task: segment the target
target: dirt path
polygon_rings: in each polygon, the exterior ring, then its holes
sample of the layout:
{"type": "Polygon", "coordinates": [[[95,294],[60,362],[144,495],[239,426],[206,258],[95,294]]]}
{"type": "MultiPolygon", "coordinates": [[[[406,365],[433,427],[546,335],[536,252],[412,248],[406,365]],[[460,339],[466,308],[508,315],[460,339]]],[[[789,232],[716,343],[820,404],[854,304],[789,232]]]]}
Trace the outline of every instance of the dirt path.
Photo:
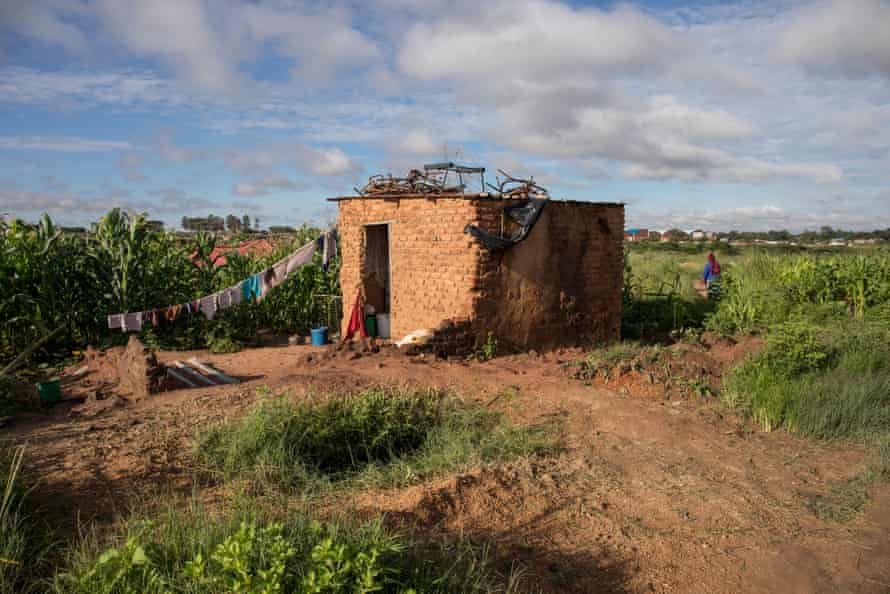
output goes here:
{"type": "Polygon", "coordinates": [[[375,383],[406,382],[453,388],[524,423],[559,422],[566,449],[554,458],[518,461],[404,489],[341,495],[338,501],[370,515],[386,511],[389,521],[433,533],[464,533],[487,543],[505,567],[516,559],[527,567],[531,583],[547,592],[890,592],[890,487],[877,487],[865,511],[846,524],[820,520],[807,508],[808,499],[860,470],[867,454],[856,448],[832,447],[780,433],[763,434],[743,425],[716,402],[697,399],[670,401],[629,397],[568,378],[556,357],[517,356],[470,364],[380,354],[315,363],[304,360],[311,347],[270,347],[229,355],[198,354],[229,374],[255,378],[238,386],[173,391],[90,416],[63,410],[22,421],[0,434],[9,443],[29,442],[30,474],[40,477],[39,500],[67,518],[107,520],[135,494],[161,486],[190,492],[194,470],[188,444],[197,429],[216,419],[238,416],[259,399],[285,391],[299,395],[311,390],[356,389],[375,383]]]}

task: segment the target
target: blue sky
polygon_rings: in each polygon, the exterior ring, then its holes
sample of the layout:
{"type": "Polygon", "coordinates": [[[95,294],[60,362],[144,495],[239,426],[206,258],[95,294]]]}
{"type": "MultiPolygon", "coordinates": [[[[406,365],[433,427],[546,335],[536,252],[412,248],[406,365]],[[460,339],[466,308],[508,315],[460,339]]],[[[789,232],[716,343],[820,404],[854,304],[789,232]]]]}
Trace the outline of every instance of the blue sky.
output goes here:
{"type": "Polygon", "coordinates": [[[266,224],[331,223],[337,210],[323,198],[350,193],[374,172],[396,173],[443,157],[536,177],[557,198],[626,202],[628,226],[741,229],[844,227],[868,230],[890,224],[890,0],[592,3],[545,0],[377,0],[340,2],[271,0],[5,0],[0,3],[0,213],[34,220],[44,211],[65,224],[86,224],[115,205],[146,212],[173,225],[184,215],[248,213],[266,224]]]}

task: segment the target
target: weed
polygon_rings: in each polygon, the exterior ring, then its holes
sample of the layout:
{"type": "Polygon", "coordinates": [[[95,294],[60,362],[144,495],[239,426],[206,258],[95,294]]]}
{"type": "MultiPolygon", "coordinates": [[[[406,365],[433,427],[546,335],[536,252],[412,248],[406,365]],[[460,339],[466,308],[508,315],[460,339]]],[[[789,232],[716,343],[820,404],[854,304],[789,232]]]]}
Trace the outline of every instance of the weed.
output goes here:
{"type": "Polygon", "coordinates": [[[477,347],[465,358],[469,361],[479,361],[481,362],[488,361],[496,357],[498,353],[498,343],[497,339],[492,332],[489,331],[484,341],[477,342],[477,347]]]}

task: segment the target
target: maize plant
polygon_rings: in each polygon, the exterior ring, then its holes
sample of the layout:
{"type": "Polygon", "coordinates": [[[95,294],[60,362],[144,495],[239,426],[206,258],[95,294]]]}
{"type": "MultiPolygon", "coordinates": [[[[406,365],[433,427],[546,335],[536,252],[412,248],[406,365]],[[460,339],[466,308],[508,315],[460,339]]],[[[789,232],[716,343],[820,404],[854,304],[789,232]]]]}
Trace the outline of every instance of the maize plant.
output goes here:
{"type": "MultiPolygon", "coordinates": [[[[261,270],[318,235],[318,230],[302,227],[292,244],[282,246],[268,258],[253,258],[228,253],[225,266],[210,260],[219,239],[203,233],[184,243],[173,234],[156,231],[148,226],[145,215],[131,214],[116,209],[101,218],[86,236],[61,232],[47,215],[37,225],[0,221],[0,339],[0,364],[13,360],[51,330],[62,328],[38,352],[30,354],[31,359],[63,356],[88,344],[107,344],[124,336],[108,332],[106,318],[108,314],[157,308],[185,302],[229,286],[261,270]]],[[[232,308],[211,322],[198,315],[142,331],[151,344],[180,348],[202,347],[206,339],[223,332],[248,340],[262,327],[281,332],[307,329],[324,318],[316,294],[338,294],[336,266],[325,272],[317,264],[300,270],[261,301],[232,308]]]]}

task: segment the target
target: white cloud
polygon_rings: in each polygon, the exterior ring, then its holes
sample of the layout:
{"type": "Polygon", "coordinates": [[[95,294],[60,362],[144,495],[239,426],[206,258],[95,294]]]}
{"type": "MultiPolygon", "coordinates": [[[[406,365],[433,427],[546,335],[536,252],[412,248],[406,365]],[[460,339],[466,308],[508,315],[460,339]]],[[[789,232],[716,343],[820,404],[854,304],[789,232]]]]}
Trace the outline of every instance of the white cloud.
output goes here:
{"type": "Polygon", "coordinates": [[[311,81],[325,80],[337,72],[349,71],[371,65],[380,58],[379,50],[373,41],[351,26],[349,14],[342,8],[313,12],[302,10],[276,2],[261,2],[256,4],[248,3],[240,5],[236,16],[237,22],[245,28],[246,35],[255,43],[275,43],[281,53],[294,61],[296,71],[301,79],[311,81]]]}
{"type": "Polygon", "coordinates": [[[396,153],[412,156],[419,156],[428,157],[442,153],[446,143],[437,141],[429,132],[419,129],[411,129],[395,138],[392,143],[391,150],[396,153]]]}
{"type": "Polygon", "coordinates": [[[122,150],[132,150],[140,148],[127,141],[115,141],[63,136],[9,136],[0,138],[0,149],[15,150],[31,150],[69,152],[102,152],[122,150]]]}
{"type": "Polygon", "coordinates": [[[338,148],[332,148],[318,149],[307,146],[300,146],[297,150],[297,159],[298,167],[303,168],[316,175],[325,176],[336,176],[348,174],[359,169],[356,163],[342,150],[338,148]]]}
{"type": "Polygon", "coordinates": [[[211,23],[211,16],[203,0],[154,0],[150,2],[121,2],[117,0],[96,0],[94,7],[110,33],[120,40],[133,53],[160,59],[168,65],[187,83],[203,91],[228,93],[238,88],[240,78],[232,63],[229,46],[211,23]]]}
{"type": "Polygon", "coordinates": [[[457,10],[414,25],[407,33],[398,53],[398,63],[403,72],[424,80],[451,78],[485,80],[487,87],[503,76],[517,77],[530,83],[569,74],[638,72],[666,67],[675,56],[684,51],[682,39],[673,32],[637,9],[625,6],[609,12],[591,8],[578,10],[553,1],[530,0],[519,3],[499,1],[471,4],[466,2],[457,10]]]}
{"type": "Polygon", "coordinates": [[[0,3],[0,28],[8,28],[20,34],[48,45],[59,46],[66,50],[73,52],[83,52],[87,47],[86,38],[82,31],[75,26],[65,21],[62,17],[66,9],[72,9],[77,7],[67,2],[49,1],[21,1],[13,0],[0,3]]]}
{"type": "Polygon", "coordinates": [[[787,229],[793,232],[797,232],[807,229],[817,229],[823,225],[830,225],[836,228],[849,229],[870,230],[890,227],[890,214],[869,215],[857,210],[829,208],[815,212],[811,209],[794,208],[777,204],[759,204],[732,208],[725,208],[706,210],[648,210],[634,209],[630,210],[627,222],[629,226],[640,226],[663,230],[670,228],[690,229],[697,228],[719,231],[739,230],[744,231],[758,231],[787,229]]]}
{"type": "Polygon", "coordinates": [[[798,63],[812,71],[844,78],[873,75],[890,78],[890,34],[888,28],[890,21],[890,3],[885,0],[831,0],[802,8],[793,15],[791,22],[781,40],[780,51],[785,58],[798,63]]]}
{"type": "Polygon", "coordinates": [[[240,173],[253,174],[260,172],[271,172],[282,166],[289,166],[316,176],[340,176],[358,171],[360,168],[349,155],[339,148],[316,148],[305,144],[283,143],[275,143],[267,145],[260,145],[248,150],[236,149],[229,149],[223,152],[223,159],[227,166],[240,173]]]}
{"type": "Polygon", "coordinates": [[[58,105],[62,104],[70,108],[103,105],[138,107],[151,104],[156,105],[181,107],[192,104],[192,100],[175,88],[173,82],[148,72],[138,71],[105,72],[55,71],[41,71],[30,68],[9,66],[0,68],[0,101],[9,103],[58,105]]]}
{"type": "Polygon", "coordinates": [[[756,182],[786,177],[824,181],[842,178],[841,169],[835,164],[771,160],[745,153],[739,141],[751,141],[763,132],[760,127],[724,108],[707,108],[671,93],[652,92],[664,86],[676,87],[685,80],[701,85],[700,70],[713,72],[719,69],[696,54],[676,30],[629,6],[607,11],[592,8],[576,9],[548,0],[533,0],[519,4],[496,0],[466,11],[453,11],[410,28],[398,52],[401,71],[420,80],[443,79],[452,83],[461,101],[483,107],[496,117],[487,134],[508,149],[539,155],[584,160],[612,160],[623,164],[621,171],[630,177],[662,180],[756,182]]]}
{"type": "Polygon", "coordinates": [[[270,190],[278,189],[293,190],[298,188],[297,184],[284,176],[274,176],[256,180],[250,182],[244,182],[236,184],[232,189],[232,194],[242,197],[254,197],[268,194],[270,190]]]}

